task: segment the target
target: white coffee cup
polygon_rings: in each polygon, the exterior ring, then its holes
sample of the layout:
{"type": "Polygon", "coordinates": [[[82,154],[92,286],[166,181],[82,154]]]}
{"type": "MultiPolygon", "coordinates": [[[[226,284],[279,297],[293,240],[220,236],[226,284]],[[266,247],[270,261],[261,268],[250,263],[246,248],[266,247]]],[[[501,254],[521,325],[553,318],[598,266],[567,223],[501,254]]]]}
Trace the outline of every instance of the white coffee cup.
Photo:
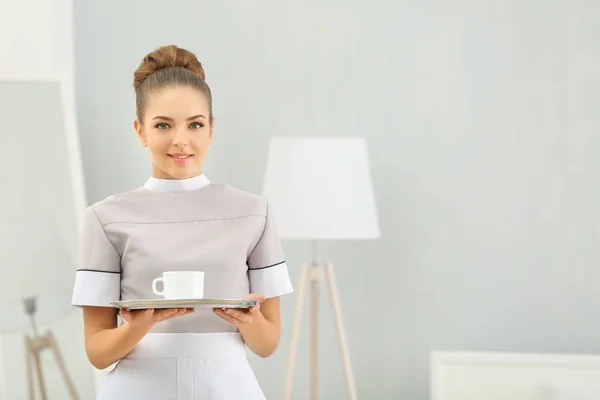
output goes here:
{"type": "Polygon", "coordinates": [[[163,273],[162,277],[155,278],[152,284],[152,287],[154,294],[162,296],[166,299],[201,299],[204,295],[204,272],[200,271],[169,271],[163,273]],[[162,281],[163,289],[161,292],[157,288],[157,284],[162,281]]]}

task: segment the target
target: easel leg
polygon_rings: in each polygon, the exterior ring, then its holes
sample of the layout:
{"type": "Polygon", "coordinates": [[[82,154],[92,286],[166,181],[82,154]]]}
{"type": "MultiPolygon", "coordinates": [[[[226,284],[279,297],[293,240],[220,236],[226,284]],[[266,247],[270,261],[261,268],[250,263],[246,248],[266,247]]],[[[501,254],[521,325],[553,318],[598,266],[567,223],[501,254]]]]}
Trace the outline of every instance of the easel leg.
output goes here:
{"type": "Polygon", "coordinates": [[[310,380],[311,400],[317,400],[318,396],[318,327],[319,287],[319,281],[314,277],[318,271],[317,266],[313,266],[311,270],[310,278],[311,286],[311,324],[310,347],[310,380]]]}
{"type": "Polygon", "coordinates": [[[33,354],[34,364],[36,369],[41,400],[47,400],[47,396],[44,381],[41,363],[40,353],[38,348],[32,348],[34,346],[31,346],[33,354]]]}
{"type": "Polygon", "coordinates": [[[30,339],[26,336],[24,339],[25,354],[26,362],[26,376],[28,392],[28,396],[29,400],[35,400],[34,390],[33,377],[32,375],[33,371],[32,358],[33,354],[33,350],[30,344],[30,339]]]}
{"type": "Polygon", "coordinates": [[[346,340],[345,329],[343,324],[341,308],[334,272],[333,264],[328,263],[325,270],[327,283],[329,287],[331,299],[335,316],[338,339],[340,345],[340,349],[343,361],[348,393],[350,400],[356,400],[357,398],[353,375],[350,360],[350,356],[346,340]]]}
{"type": "Polygon", "coordinates": [[[68,389],[70,396],[72,400],[78,400],[75,388],[67,372],[62,356],[55,340],[52,334],[48,332],[47,336],[50,348],[54,355],[56,361],[58,365],[59,369],[68,389]]]}
{"type": "Polygon", "coordinates": [[[293,326],[291,334],[290,348],[289,352],[284,393],[284,400],[291,400],[292,391],[294,368],[296,360],[298,347],[298,339],[300,331],[300,321],[301,323],[303,305],[306,289],[306,283],[308,279],[309,268],[309,264],[305,264],[301,268],[298,287],[298,291],[295,308],[293,326]]]}

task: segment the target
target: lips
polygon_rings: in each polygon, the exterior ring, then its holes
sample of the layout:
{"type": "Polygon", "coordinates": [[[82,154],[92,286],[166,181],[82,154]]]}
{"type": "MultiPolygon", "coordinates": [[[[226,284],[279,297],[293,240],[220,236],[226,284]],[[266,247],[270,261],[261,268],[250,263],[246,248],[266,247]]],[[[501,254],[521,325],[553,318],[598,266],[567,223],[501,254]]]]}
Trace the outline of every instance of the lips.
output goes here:
{"type": "Polygon", "coordinates": [[[173,154],[168,154],[169,157],[173,159],[176,163],[185,163],[189,161],[193,156],[194,155],[182,153],[175,153],[173,154]]]}

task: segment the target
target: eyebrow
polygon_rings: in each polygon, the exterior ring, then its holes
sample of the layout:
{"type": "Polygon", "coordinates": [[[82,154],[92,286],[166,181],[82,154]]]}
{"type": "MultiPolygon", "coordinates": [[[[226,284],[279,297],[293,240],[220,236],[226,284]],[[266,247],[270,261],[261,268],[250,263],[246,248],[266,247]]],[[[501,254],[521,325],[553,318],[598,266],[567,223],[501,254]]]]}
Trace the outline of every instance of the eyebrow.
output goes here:
{"type": "MultiPolygon", "coordinates": [[[[206,118],[204,115],[200,114],[187,118],[187,122],[188,121],[199,118],[206,118]]],[[[170,121],[174,121],[173,119],[165,116],[157,116],[152,119],[160,119],[170,121]]]]}

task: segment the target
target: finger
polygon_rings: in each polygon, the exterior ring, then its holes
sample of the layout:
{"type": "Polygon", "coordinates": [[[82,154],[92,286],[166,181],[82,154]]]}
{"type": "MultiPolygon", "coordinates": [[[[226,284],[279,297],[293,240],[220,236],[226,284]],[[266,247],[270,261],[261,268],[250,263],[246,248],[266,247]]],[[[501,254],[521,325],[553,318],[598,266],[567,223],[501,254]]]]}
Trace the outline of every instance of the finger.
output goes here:
{"type": "Polygon", "coordinates": [[[239,327],[240,327],[244,324],[242,322],[231,316],[226,314],[224,314],[220,317],[230,323],[239,327]]]}
{"type": "Polygon", "coordinates": [[[162,309],[157,311],[155,316],[156,320],[161,321],[168,319],[172,317],[176,314],[178,310],[176,309],[162,309]]]}
{"type": "Polygon", "coordinates": [[[182,316],[187,314],[188,313],[189,313],[188,309],[184,308],[180,308],[182,309],[176,309],[175,313],[174,313],[167,319],[170,319],[182,316]]]}
{"type": "Polygon", "coordinates": [[[142,310],[122,310],[122,314],[124,312],[123,317],[131,321],[135,318],[139,317],[149,319],[147,318],[152,318],[152,317],[154,313],[154,309],[140,309],[142,310]]]}
{"type": "Polygon", "coordinates": [[[252,317],[247,313],[244,311],[237,309],[226,309],[225,312],[227,314],[244,323],[249,323],[252,321],[252,317]]]}
{"type": "Polygon", "coordinates": [[[181,316],[185,315],[189,313],[189,310],[186,308],[182,308],[181,310],[180,308],[176,314],[176,316],[181,316]]]}
{"type": "Polygon", "coordinates": [[[248,310],[249,312],[253,313],[257,312],[260,308],[260,303],[259,303],[254,306],[249,307],[248,310]]]}
{"type": "Polygon", "coordinates": [[[243,325],[241,321],[228,314],[224,311],[220,309],[216,309],[214,312],[220,317],[225,320],[237,326],[243,325]]]}
{"type": "Polygon", "coordinates": [[[164,309],[160,310],[159,316],[157,318],[158,322],[167,320],[188,314],[195,311],[194,310],[193,308],[189,309],[185,308],[181,308],[179,309],[164,309]]]}
{"type": "Polygon", "coordinates": [[[154,309],[150,308],[152,309],[147,309],[143,311],[143,315],[146,317],[150,318],[154,316],[155,314],[155,309],[154,309]]]}
{"type": "Polygon", "coordinates": [[[119,315],[126,321],[129,322],[131,322],[132,314],[132,312],[128,310],[124,309],[123,309],[119,311],[119,315]]]}
{"type": "Polygon", "coordinates": [[[261,294],[252,293],[246,298],[259,301],[256,305],[249,307],[248,310],[252,313],[257,312],[260,308],[261,303],[265,301],[266,300],[265,296],[261,294]]]}

